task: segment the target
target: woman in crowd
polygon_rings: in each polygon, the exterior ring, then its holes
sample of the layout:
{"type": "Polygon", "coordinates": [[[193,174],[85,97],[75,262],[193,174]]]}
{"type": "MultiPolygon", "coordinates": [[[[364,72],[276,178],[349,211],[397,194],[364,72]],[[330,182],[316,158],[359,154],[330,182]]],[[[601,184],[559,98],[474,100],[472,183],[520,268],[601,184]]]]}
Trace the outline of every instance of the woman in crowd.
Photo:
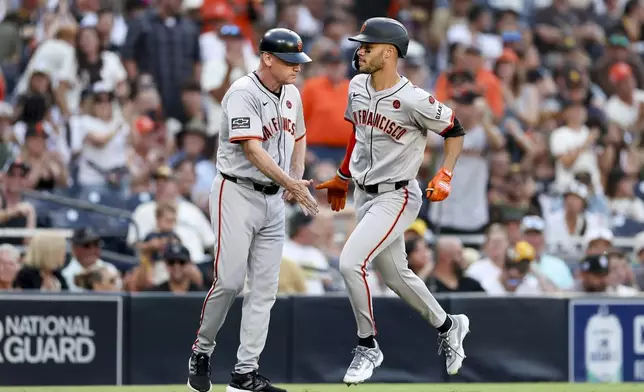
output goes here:
{"type": "Polygon", "coordinates": [[[49,135],[45,129],[45,124],[41,122],[28,126],[25,135],[25,139],[21,154],[22,159],[31,169],[27,177],[26,186],[32,189],[44,191],[51,191],[57,188],[66,188],[68,185],[68,172],[66,164],[61,154],[54,150],[48,150],[47,146],[49,135]]]}
{"type": "Polygon", "coordinates": [[[42,291],[49,291],[56,292],[68,289],[67,284],[60,272],[65,263],[66,251],[66,241],[64,236],[56,233],[50,234],[40,234],[33,237],[26,254],[23,267],[19,272],[16,278],[15,286],[24,289],[34,289],[42,291]]]}
{"type": "Polygon", "coordinates": [[[90,113],[82,118],[79,124],[80,130],[84,136],[80,160],[78,181],[82,188],[84,193],[94,191],[104,192],[112,189],[123,194],[128,191],[127,174],[127,152],[130,129],[123,119],[114,113],[114,94],[109,85],[99,82],[92,87],[90,113]]]}

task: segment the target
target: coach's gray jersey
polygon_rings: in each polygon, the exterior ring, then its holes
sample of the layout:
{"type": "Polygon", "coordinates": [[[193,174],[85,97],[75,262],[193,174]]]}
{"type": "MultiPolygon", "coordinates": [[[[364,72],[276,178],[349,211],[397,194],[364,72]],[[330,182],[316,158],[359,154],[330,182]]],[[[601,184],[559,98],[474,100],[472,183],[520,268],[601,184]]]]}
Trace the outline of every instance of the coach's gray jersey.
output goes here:
{"type": "Polygon", "coordinates": [[[427,136],[427,130],[439,134],[443,134],[453,127],[454,119],[453,111],[424,90],[413,85],[404,76],[394,87],[381,91],[375,91],[371,85],[370,75],[360,74],[352,79],[350,83],[347,108],[344,117],[354,124],[356,132],[356,143],[351,157],[350,166],[351,175],[358,183],[366,185],[415,179],[423,159],[427,136]]]}
{"type": "Polygon", "coordinates": [[[301,139],[306,134],[300,94],[296,87],[292,85],[283,86],[279,97],[264,86],[255,73],[251,73],[234,82],[226,93],[222,101],[222,120],[217,157],[218,171],[231,176],[249,179],[259,183],[267,184],[273,182],[257,169],[246,157],[239,142],[254,139],[262,141],[262,146],[282,169],[288,173],[295,140],[301,139]]]}

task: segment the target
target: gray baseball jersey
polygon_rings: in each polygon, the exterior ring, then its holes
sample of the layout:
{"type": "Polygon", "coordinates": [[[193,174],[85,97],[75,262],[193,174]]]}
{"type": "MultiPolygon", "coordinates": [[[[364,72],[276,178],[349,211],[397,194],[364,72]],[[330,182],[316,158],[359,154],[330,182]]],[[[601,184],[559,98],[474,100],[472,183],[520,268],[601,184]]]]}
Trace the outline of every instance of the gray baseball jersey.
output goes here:
{"type": "Polygon", "coordinates": [[[369,74],[359,74],[350,81],[348,100],[345,118],[356,126],[356,144],[351,158],[350,169],[352,176],[360,185],[371,185],[385,182],[389,183],[415,179],[422,162],[427,140],[427,130],[441,135],[453,127],[454,119],[453,111],[424,90],[413,85],[404,76],[394,87],[381,91],[375,91],[371,85],[369,74]]]}
{"type": "Polygon", "coordinates": [[[306,134],[300,93],[294,85],[286,85],[282,87],[283,91],[279,96],[269,90],[264,86],[255,73],[251,73],[234,82],[226,93],[222,101],[222,123],[219,139],[219,148],[217,156],[217,163],[219,171],[238,178],[246,178],[262,184],[267,184],[273,182],[262,173],[246,158],[239,142],[245,140],[254,139],[261,140],[263,147],[285,172],[289,172],[291,158],[295,141],[300,139],[306,134]]]}
{"type": "Polygon", "coordinates": [[[213,182],[210,199],[211,220],[216,239],[214,269],[214,283],[207,295],[202,308],[200,325],[193,348],[194,351],[211,355],[215,347],[215,339],[236,296],[240,294],[247,279],[250,292],[245,299],[236,371],[244,374],[258,369],[258,360],[266,341],[271,309],[278,289],[279,274],[285,234],[285,205],[277,185],[261,188],[260,184],[269,185],[272,181],[259,171],[246,157],[239,142],[245,140],[257,139],[262,141],[262,146],[282,169],[288,172],[295,141],[304,137],[305,132],[300,95],[296,87],[291,85],[283,86],[280,94],[275,94],[266,88],[255,74],[251,73],[233,83],[222,100],[223,112],[219,148],[217,153],[219,174],[213,182]]]}
{"type": "Polygon", "coordinates": [[[377,193],[370,193],[356,186],[354,197],[358,223],[346,243],[340,256],[340,267],[348,292],[356,320],[359,338],[377,335],[370,288],[366,278],[367,265],[372,262],[386,284],[416,310],[435,328],[445,323],[446,313],[430,292],[424,282],[409,268],[405,253],[404,232],[418,216],[422,203],[423,195],[416,177],[423,159],[428,131],[443,135],[452,128],[454,123],[454,113],[450,108],[436,100],[431,94],[413,85],[404,76],[394,87],[381,91],[375,91],[371,85],[370,75],[360,74],[350,82],[348,103],[345,118],[354,124],[356,140],[349,167],[353,180],[362,185],[390,184],[389,186],[380,186],[377,193]],[[409,181],[408,185],[395,189],[391,184],[403,181],[409,181]]]}

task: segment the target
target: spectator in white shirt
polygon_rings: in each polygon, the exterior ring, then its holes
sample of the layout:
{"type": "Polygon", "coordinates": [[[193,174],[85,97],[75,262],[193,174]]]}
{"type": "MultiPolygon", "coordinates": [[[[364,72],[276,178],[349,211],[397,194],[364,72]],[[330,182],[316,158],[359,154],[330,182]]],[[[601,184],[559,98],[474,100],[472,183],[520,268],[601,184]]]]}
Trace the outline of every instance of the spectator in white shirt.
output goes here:
{"type": "Polygon", "coordinates": [[[605,225],[601,217],[587,211],[587,206],[588,190],[586,186],[576,182],[571,182],[567,187],[563,195],[564,199],[564,208],[549,215],[546,219],[546,242],[549,253],[561,258],[568,263],[575,263],[583,256],[583,249],[579,239],[589,233],[596,232],[605,225]]]}
{"type": "Polygon", "coordinates": [[[484,280],[481,285],[486,292],[491,295],[537,295],[542,293],[542,290],[537,279],[530,274],[531,270],[531,265],[534,261],[535,257],[535,252],[533,247],[525,241],[520,241],[514,248],[508,252],[500,272],[495,278],[491,276],[484,280]]]}
{"type": "Polygon", "coordinates": [[[79,129],[83,136],[83,143],[81,151],[81,158],[79,168],[78,181],[85,191],[89,192],[98,190],[103,191],[109,187],[123,193],[128,190],[127,177],[127,151],[130,128],[123,118],[114,113],[114,95],[112,89],[107,84],[100,82],[92,86],[90,109],[89,115],[82,117],[79,122],[79,129]]]}
{"type": "Polygon", "coordinates": [[[589,172],[594,190],[602,190],[597,154],[593,149],[600,134],[598,128],[589,129],[585,124],[587,117],[587,110],[580,102],[572,101],[567,101],[562,104],[565,124],[552,132],[550,139],[550,151],[556,160],[555,169],[555,179],[557,187],[561,190],[566,188],[574,179],[574,174],[578,172],[589,172]]]}
{"type": "Polygon", "coordinates": [[[637,86],[631,66],[624,62],[619,62],[610,67],[609,73],[609,78],[615,87],[615,94],[610,97],[607,101],[604,110],[608,120],[618,125],[624,130],[635,131],[634,126],[642,126],[641,119],[643,114],[642,105],[644,102],[644,91],[636,88],[637,86]]]}
{"type": "Polygon", "coordinates": [[[76,81],[77,69],[77,65],[75,49],[75,42],[77,31],[76,27],[72,25],[63,25],[58,28],[54,38],[50,39],[40,44],[32,56],[16,88],[16,94],[21,94],[27,90],[28,83],[31,78],[32,72],[37,65],[45,68],[53,83],[55,101],[64,116],[68,118],[76,111],[77,107],[74,107],[74,102],[72,91],[76,81]]]}
{"type": "Polygon", "coordinates": [[[101,268],[105,268],[110,274],[118,276],[117,286],[121,286],[120,276],[117,268],[113,265],[100,259],[101,247],[100,236],[91,228],[82,228],[74,231],[73,235],[71,239],[72,245],[72,253],[73,257],[70,262],[61,272],[68,286],[70,291],[83,291],[75,284],[75,279],[76,275],[83,274],[93,269],[101,268]]]}
{"type": "Polygon", "coordinates": [[[256,69],[259,64],[259,58],[254,55],[248,55],[245,51],[246,41],[242,35],[241,29],[235,25],[224,25],[219,32],[219,39],[224,45],[225,50],[219,57],[210,57],[208,61],[204,64],[201,75],[201,89],[209,95],[208,106],[209,133],[213,134],[219,132],[220,121],[222,112],[220,104],[225,93],[233,82],[256,69]]]}
{"type": "Polygon", "coordinates": [[[467,46],[475,46],[481,49],[482,54],[488,65],[492,65],[496,58],[502,54],[503,50],[503,43],[499,35],[487,33],[492,27],[492,17],[490,11],[482,5],[474,5],[469,8],[467,19],[467,23],[461,23],[453,24],[447,31],[447,41],[450,45],[457,43],[463,44],[467,46]]]}
{"type": "Polygon", "coordinates": [[[504,263],[509,246],[509,242],[507,233],[503,227],[498,225],[492,225],[486,234],[486,239],[482,249],[486,257],[472,263],[465,272],[465,276],[475,279],[480,283],[488,279],[498,277],[504,263]]]}
{"type": "Polygon", "coordinates": [[[305,273],[307,281],[307,295],[324,295],[326,292],[326,287],[331,284],[330,268],[326,256],[318,249],[314,245],[317,235],[315,228],[314,218],[298,211],[291,218],[289,224],[289,239],[285,241],[283,252],[283,257],[298,264],[305,273]]]}
{"type": "Polygon", "coordinates": [[[115,53],[108,51],[102,49],[98,31],[92,27],[85,27],[80,30],[78,34],[76,54],[78,66],[78,81],[75,86],[76,99],[80,100],[80,96],[82,91],[89,88],[96,83],[103,82],[121,96],[126,93],[127,73],[118,55],[115,53]]]}

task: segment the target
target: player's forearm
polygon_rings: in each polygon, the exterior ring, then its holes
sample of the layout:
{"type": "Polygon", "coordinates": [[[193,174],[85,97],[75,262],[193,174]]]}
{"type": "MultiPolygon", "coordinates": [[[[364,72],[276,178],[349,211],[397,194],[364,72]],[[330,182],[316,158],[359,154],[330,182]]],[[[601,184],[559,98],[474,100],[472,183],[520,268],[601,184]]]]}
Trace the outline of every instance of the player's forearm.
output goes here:
{"type": "Polygon", "coordinates": [[[290,172],[290,176],[297,180],[301,180],[304,173],[305,168],[306,146],[306,136],[303,136],[302,138],[295,142],[293,153],[291,161],[290,172]]]}
{"type": "Polygon", "coordinates": [[[244,152],[248,160],[261,172],[276,183],[285,188],[289,188],[293,180],[288,174],[283,171],[266,151],[262,147],[260,142],[256,140],[248,140],[243,142],[243,146],[244,152]]]}
{"type": "Polygon", "coordinates": [[[355,128],[354,126],[354,131],[351,133],[349,142],[347,146],[345,156],[341,165],[338,171],[339,176],[347,180],[351,178],[351,174],[349,169],[352,153],[356,143],[355,128]]]}
{"type": "Polygon", "coordinates": [[[444,139],[444,158],[442,167],[453,173],[454,168],[459,157],[463,149],[464,136],[460,136],[458,137],[450,137],[444,139]]]}

